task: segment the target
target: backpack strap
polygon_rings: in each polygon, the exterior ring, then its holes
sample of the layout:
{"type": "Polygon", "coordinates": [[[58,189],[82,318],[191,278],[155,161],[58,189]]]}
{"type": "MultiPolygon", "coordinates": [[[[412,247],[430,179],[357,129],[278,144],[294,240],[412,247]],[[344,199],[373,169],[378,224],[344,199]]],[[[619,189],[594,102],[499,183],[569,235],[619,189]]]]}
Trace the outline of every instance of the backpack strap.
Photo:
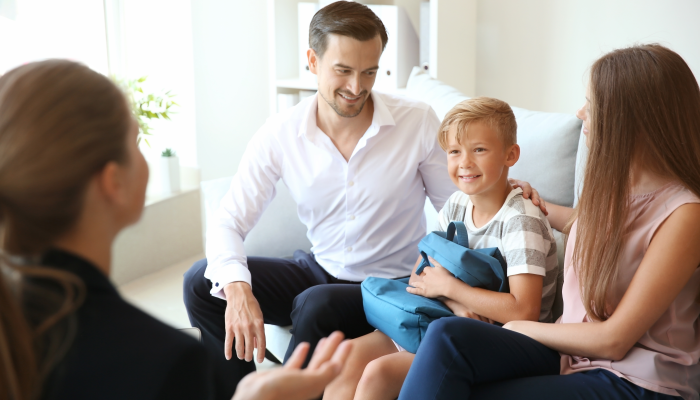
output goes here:
{"type": "Polygon", "coordinates": [[[446,237],[447,240],[452,241],[466,248],[469,248],[469,244],[468,233],[466,227],[464,223],[460,221],[451,221],[447,228],[446,237]],[[455,238],[455,233],[457,234],[455,238]]]}

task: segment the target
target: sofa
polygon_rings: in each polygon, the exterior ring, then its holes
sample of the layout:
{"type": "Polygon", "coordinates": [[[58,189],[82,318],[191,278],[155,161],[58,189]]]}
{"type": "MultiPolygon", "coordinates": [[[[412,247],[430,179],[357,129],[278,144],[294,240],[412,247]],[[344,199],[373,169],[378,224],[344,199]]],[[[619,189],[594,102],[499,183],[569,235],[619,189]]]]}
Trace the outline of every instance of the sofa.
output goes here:
{"type": "MultiPolygon", "coordinates": [[[[582,131],[582,123],[572,114],[551,113],[534,111],[513,107],[518,126],[518,142],[521,148],[521,158],[510,171],[510,176],[530,182],[548,202],[568,206],[576,204],[587,152],[582,131]]],[[[284,184],[279,182],[276,188],[276,197],[269,205],[257,225],[246,237],[244,243],[247,254],[272,257],[289,257],[297,248],[310,252],[311,245],[306,236],[306,227],[297,219],[296,206],[284,184]]],[[[405,90],[400,94],[429,103],[440,119],[456,104],[468,97],[452,87],[432,78],[417,66],[411,73],[405,90]]],[[[201,182],[205,241],[206,229],[230,184],[231,177],[201,182]]],[[[289,328],[265,325],[268,352],[281,361],[290,340],[289,328]]],[[[552,311],[557,318],[562,312],[561,289],[563,278],[564,235],[555,231],[559,261],[558,294],[552,311]]],[[[430,202],[426,201],[425,212],[428,223],[428,232],[437,229],[437,212],[430,202]]]]}

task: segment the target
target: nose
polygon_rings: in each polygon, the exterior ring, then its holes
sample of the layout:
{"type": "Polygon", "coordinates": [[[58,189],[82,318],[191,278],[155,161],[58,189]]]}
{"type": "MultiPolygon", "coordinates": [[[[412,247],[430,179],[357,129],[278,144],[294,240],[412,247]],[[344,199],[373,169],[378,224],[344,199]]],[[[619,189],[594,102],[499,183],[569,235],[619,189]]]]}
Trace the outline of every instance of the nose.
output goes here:
{"type": "Polygon", "coordinates": [[[359,95],[361,91],[360,76],[359,72],[352,75],[352,76],[349,80],[347,85],[347,89],[354,95],[359,95]]]}
{"type": "Polygon", "coordinates": [[[459,161],[458,166],[459,169],[468,169],[472,167],[472,161],[468,154],[471,152],[465,151],[463,153],[462,151],[462,156],[459,161]]]}
{"type": "Polygon", "coordinates": [[[585,108],[586,110],[586,105],[585,103],[582,107],[577,110],[576,115],[577,118],[583,121],[586,117],[586,113],[585,108]]]}

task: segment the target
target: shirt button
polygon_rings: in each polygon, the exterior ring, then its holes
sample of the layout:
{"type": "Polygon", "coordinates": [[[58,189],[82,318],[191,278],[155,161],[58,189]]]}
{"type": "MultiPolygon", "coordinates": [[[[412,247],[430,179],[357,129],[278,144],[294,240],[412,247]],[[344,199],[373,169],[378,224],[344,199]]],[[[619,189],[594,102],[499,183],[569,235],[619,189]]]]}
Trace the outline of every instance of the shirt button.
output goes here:
{"type": "Polygon", "coordinates": [[[355,216],[354,215],[350,215],[349,218],[349,220],[354,220],[355,218],[355,216]]]}
{"type": "Polygon", "coordinates": [[[347,252],[351,252],[352,251],[352,247],[347,247],[346,250],[347,252]]]}
{"type": "Polygon", "coordinates": [[[218,287],[219,285],[218,281],[217,283],[216,281],[215,286],[218,287]]]}
{"type": "Polygon", "coordinates": [[[349,181],[348,184],[348,186],[353,186],[354,184],[354,182],[353,181],[349,181]]]}

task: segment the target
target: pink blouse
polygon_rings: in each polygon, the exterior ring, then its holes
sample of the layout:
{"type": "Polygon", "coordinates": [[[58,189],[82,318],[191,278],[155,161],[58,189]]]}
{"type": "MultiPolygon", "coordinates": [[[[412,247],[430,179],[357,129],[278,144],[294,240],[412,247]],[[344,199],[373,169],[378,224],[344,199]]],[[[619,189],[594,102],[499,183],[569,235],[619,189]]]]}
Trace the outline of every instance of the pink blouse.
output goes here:
{"type": "MultiPolygon", "coordinates": [[[[599,368],[605,369],[624,379],[649,390],[675,396],[681,396],[685,399],[699,399],[700,381],[700,327],[699,323],[700,305],[696,300],[700,287],[700,268],[698,268],[680,293],[656,323],[643,335],[622,360],[614,361],[561,354],[561,375],[599,368]]],[[[613,310],[617,307],[639,266],[655,232],[663,221],[680,206],[689,203],[700,203],[700,199],[691,192],[678,184],[669,184],[651,193],[631,196],[629,227],[619,259],[618,283],[612,289],[610,305],[613,310]]],[[[565,275],[563,290],[564,312],[558,323],[580,323],[589,321],[580,296],[578,278],[572,267],[572,256],[576,239],[577,223],[574,223],[567,245],[564,265],[565,275]]],[[[700,246],[700,238],[688,238],[697,241],[700,246]]]]}

